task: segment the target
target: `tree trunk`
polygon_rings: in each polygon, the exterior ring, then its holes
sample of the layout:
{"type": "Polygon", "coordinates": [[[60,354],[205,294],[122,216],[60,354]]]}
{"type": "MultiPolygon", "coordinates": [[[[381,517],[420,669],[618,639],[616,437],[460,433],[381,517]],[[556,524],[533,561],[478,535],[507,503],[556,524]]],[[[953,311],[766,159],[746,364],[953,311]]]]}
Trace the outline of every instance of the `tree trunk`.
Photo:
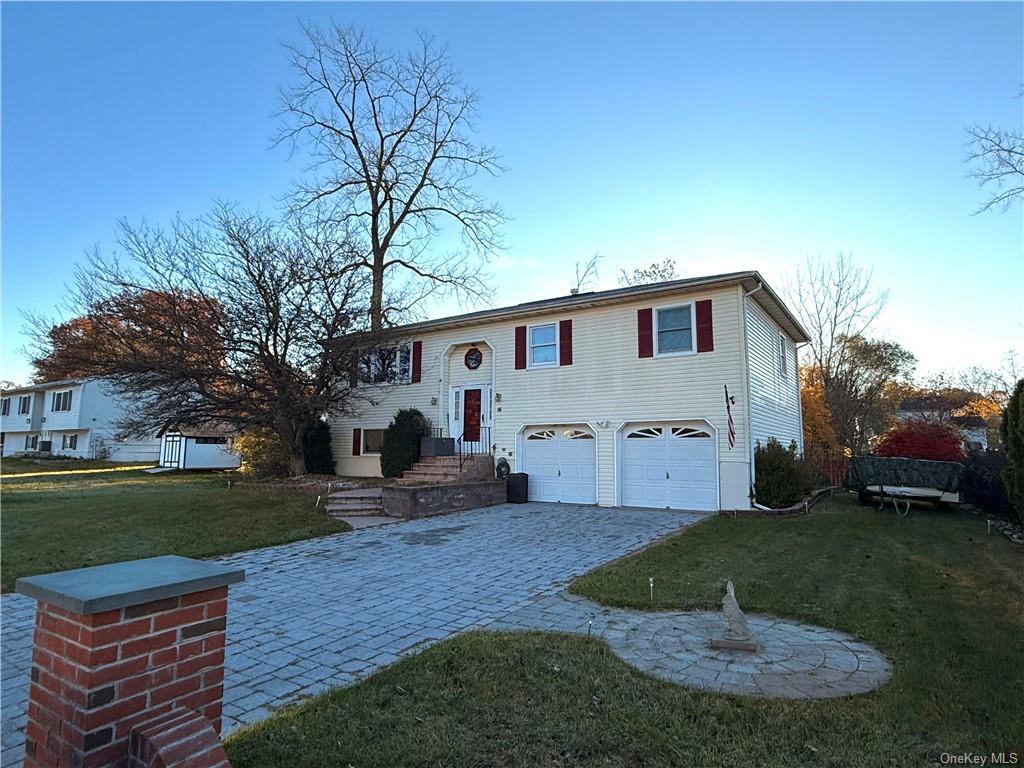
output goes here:
{"type": "Polygon", "coordinates": [[[384,264],[385,252],[382,247],[376,246],[373,250],[372,283],[371,288],[370,309],[371,331],[378,332],[383,328],[383,292],[385,271],[384,264]]]}
{"type": "Polygon", "coordinates": [[[304,453],[301,447],[297,450],[293,447],[289,463],[289,474],[293,476],[304,474],[306,470],[305,467],[305,462],[304,453]]]}

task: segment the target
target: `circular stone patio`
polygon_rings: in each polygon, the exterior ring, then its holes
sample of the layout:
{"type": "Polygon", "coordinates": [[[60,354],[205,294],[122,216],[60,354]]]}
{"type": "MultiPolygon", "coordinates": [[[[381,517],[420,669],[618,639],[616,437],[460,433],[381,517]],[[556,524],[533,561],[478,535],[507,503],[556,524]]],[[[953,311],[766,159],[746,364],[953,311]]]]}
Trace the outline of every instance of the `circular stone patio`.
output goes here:
{"type": "Polygon", "coordinates": [[[880,652],[838,631],[767,616],[748,615],[748,625],[760,648],[755,652],[715,649],[708,646],[712,637],[721,637],[726,624],[720,614],[706,611],[651,614],[636,614],[612,610],[606,638],[617,655],[645,672],[673,682],[716,692],[780,698],[827,698],[865,693],[880,687],[891,675],[891,665],[880,652]]]}
{"type": "Polygon", "coordinates": [[[872,647],[838,631],[769,616],[747,614],[748,625],[760,648],[755,652],[714,649],[709,646],[711,638],[721,637],[727,625],[719,612],[706,611],[649,613],[604,607],[567,593],[542,598],[532,605],[506,617],[491,628],[526,628],[568,631],[602,637],[619,657],[648,674],[679,684],[713,692],[775,698],[814,699],[847,696],[870,692],[884,684],[891,675],[891,666],[885,656],[872,647]]]}

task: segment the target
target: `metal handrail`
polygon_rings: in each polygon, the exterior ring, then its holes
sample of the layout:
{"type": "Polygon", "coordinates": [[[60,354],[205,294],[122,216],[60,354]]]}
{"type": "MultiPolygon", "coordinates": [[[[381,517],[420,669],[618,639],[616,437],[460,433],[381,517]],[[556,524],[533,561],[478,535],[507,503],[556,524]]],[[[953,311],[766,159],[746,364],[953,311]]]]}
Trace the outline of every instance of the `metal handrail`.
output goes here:
{"type": "Polygon", "coordinates": [[[476,441],[465,441],[465,430],[456,441],[459,449],[459,468],[461,473],[465,463],[470,457],[477,455],[490,455],[492,451],[490,435],[490,427],[480,426],[478,438],[476,441]]]}

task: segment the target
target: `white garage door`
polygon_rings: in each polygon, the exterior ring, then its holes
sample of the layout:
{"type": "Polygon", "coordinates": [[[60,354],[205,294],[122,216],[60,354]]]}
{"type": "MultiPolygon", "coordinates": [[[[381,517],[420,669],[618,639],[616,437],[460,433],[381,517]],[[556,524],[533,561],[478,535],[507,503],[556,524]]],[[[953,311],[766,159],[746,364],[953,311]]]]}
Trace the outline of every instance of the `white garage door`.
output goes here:
{"type": "Polygon", "coordinates": [[[528,473],[529,500],[534,501],[547,501],[586,504],[597,504],[596,471],[596,440],[594,434],[584,425],[531,426],[524,431],[523,442],[523,471],[528,473]]]}
{"type": "Polygon", "coordinates": [[[621,468],[622,488],[622,505],[630,506],[714,511],[718,508],[716,450],[712,431],[698,423],[689,426],[668,424],[645,424],[627,425],[622,432],[621,468]]]}

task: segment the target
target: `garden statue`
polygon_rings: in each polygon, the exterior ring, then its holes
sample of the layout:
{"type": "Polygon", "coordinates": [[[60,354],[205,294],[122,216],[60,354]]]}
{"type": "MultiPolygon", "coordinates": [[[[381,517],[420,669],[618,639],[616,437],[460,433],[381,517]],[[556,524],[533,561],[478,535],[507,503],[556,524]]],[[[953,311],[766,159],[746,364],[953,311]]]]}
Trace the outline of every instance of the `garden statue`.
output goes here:
{"type": "Polygon", "coordinates": [[[757,651],[758,647],[756,642],[752,639],[745,615],[740,608],[736,599],[734,586],[730,578],[727,582],[726,593],[722,601],[722,615],[728,625],[722,638],[712,638],[711,647],[733,650],[757,651]]]}

